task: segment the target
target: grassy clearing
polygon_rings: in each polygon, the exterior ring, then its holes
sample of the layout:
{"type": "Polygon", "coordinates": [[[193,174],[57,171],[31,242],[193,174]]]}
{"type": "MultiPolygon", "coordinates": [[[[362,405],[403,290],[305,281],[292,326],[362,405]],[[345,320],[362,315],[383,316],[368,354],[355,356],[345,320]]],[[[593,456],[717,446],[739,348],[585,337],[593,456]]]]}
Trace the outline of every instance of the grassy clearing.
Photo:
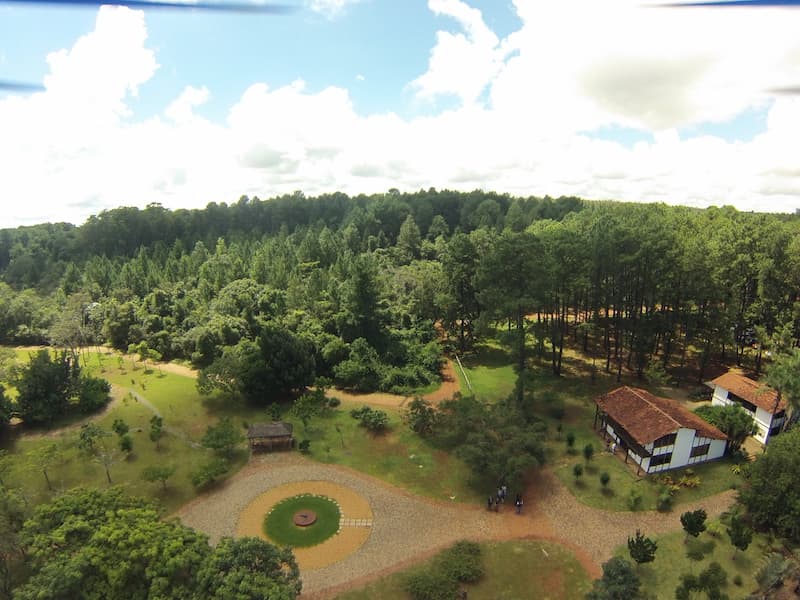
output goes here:
{"type": "Polygon", "coordinates": [[[302,425],[289,415],[288,420],[295,423],[295,435],[298,440],[305,439],[310,440],[310,456],[323,463],[340,464],[382,479],[390,483],[418,494],[444,500],[463,502],[481,502],[481,497],[465,483],[469,477],[469,470],[461,461],[445,452],[434,448],[414,433],[403,423],[397,410],[385,408],[390,420],[390,430],[384,434],[374,435],[363,428],[349,414],[349,410],[357,405],[345,403],[337,410],[313,420],[308,431],[304,431],[302,425]]]}
{"type": "MultiPolygon", "coordinates": [[[[150,364],[146,370],[141,362],[109,353],[86,352],[87,371],[106,379],[115,386],[116,404],[105,416],[92,419],[104,429],[110,429],[114,419],[122,418],[130,425],[135,449],[127,460],[120,460],[110,468],[113,483],[125,486],[131,493],[157,498],[171,511],[197,495],[189,479],[189,474],[213,456],[209,451],[191,446],[200,441],[208,426],[227,416],[245,429],[246,424],[269,419],[266,410],[216,395],[204,397],[197,392],[194,378],[165,372],[150,364]],[[158,451],[148,437],[151,412],[136,396],[143,397],[163,414],[165,428],[171,429],[176,435],[165,433],[158,451]],[[160,484],[141,481],[141,471],[154,464],[174,464],[177,472],[168,480],[166,492],[162,492],[160,484]]],[[[371,435],[349,416],[351,405],[347,404],[327,415],[314,419],[307,433],[298,419],[287,413],[283,417],[294,424],[296,439],[308,438],[311,442],[311,457],[322,462],[345,465],[419,494],[443,500],[479,502],[479,498],[466,483],[470,472],[459,460],[431,447],[405,427],[397,410],[386,409],[390,417],[390,430],[384,435],[371,435]]],[[[62,462],[47,470],[56,491],[80,485],[108,486],[104,468],[77,449],[78,423],[86,418],[81,416],[37,431],[37,435],[24,434],[11,444],[13,467],[8,479],[11,485],[21,487],[34,503],[45,501],[52,495],[33,458],[36,449],[53,442],[59,443],[62,462]],[[67,431],[60,430],[63,424],[73,426],[67,431]]],[[[247,461],[246,445],[242,444],[232,460],[231,474],[247,461]]],[[[16,349],[19,360],[26,362],[31,349],[16,349]]],[[[108,438],[109,443],[116,444],[115,438],[108,438]]]]}
{"type": "MultiPolygon", "coordinates": [[[[591,588],[591,582],[587,574],[571,552],[559,545],[535,540],[519,540],[503,542],[481,543],[482,558],[486,571],[484,578],[476,584],[464,586],[471,600],[515,600],[534,597],[546,600],[571,600],[582,597],[591,588]]],[[[384,600],[408,600],[409,596],[404,590],[404,582],[408,575],[427,566],[431,561],[403,572],[394,574],[361,588],[337,596],[338,600],[371,600],[378,597],[384,600]]]]}
{"type": "Polygon", "coordinates": [[[265,516],[263,528],[266,535],[275,543],[282,546],[299,547],[308,547],[317,545],[338,532],[341,514],[335,502],[325,497],[309,495],[301,495],[283,500],[278,504],[265,516]],[[293,520],[295,514],[304,510],[309,510],[315,512],[317,519],[313,524],[306,526],[296,526],[293,520]]]}
{"type": "MultiPolygon", "coordinates": [[[[654,538],[658,545],[654,561],[638,567],[643,589],[655,595],[656,600],[671,600],[675,598],[675,589],[680,584],[680,575],[689,573],[698,574],[712,562],[717,561],[727,573],[727,584],[722,590],[731,598],[743,598],[758,587],[755,575],[764,556],[771,550],[765,536],[755,534],[751,544],[745,552],[735,552],[722,525],[720,537],[716,537],[707,532],[703,533],[695,540],[685,543],[686,537],[682,531],[654,538]],[[694,562],[687,557],[687,548],[698,543],[708,550],[706,557],[702,561],[694,562]],[[737,575],[742,579],[742,586],[737,586],[732,582],[737,575]]],[[[630,559],[627,547],[620,547],[614,553],[619,556],[630,559]]],[[[719,520],[711,522],[719,525],[719,520]]]]}

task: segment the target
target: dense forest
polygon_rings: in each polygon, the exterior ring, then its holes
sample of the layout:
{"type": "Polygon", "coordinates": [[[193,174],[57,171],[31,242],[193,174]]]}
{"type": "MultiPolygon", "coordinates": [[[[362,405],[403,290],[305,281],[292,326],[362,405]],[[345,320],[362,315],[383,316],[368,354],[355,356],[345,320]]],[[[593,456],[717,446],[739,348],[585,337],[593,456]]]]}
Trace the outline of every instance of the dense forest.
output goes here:
{"type": "Polygon", "coordinates": [[[0,231],[0,344],[53,344],[70,347],[102,342],[151,357],[187,359],[204,370],[201,383],[209,388],[236,385],[234,392],[260,400],[301,388],[322,375],[345,389],[408,392],[436,383],[441,357],[438,340],[445,331],[454,349],[466,351],[496,326],[523,369],[527,351],[548,357],[554,373],[559,375],[565,342],[579,344],[605,371],[683,374],[691,366],[701,379],[711,360],[752,360],[756,372],[771,344],[798,345],[800,317],[796,303],[800,289],[800,220],[796,216],[743,213],[729,207],[702,210],[662,205],[583,201],[577,198],[519,198],[483,192],[420,191],[409,195],[392,190],[387,194],[352,197],[336,194],[310,198],[300,193],[267,200],[243,198],[234,204],[209,204],[205,209],[168,211],[159,205],[105,211],[80,226],[49,224],[0,231]],[[266,357],[273,368],[254,375],[248,365],[266,357]]]}

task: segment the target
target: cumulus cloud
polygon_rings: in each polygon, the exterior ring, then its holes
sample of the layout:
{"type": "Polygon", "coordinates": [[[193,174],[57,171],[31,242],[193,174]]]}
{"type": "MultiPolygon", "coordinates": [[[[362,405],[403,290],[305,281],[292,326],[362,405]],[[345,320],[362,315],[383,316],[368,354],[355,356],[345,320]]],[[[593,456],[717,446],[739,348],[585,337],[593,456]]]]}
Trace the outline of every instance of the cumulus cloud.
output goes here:
{"type": "Polygon", "coordinates": [[[799,204],[800,178],[794,151],[800,135],[800,98],[764,93],[770,87],[786,87],[800,81],[800,13],[789,11],[674,11],[641,7],[633,0],[537,2],[515,0],[521,26],[502,40],[487,26],[480,12],[461,0],[429,0],[429,8],[449,28],[438,33],[426,72],[410,83],[420,98],[457,97],[456,107],[409,118],[385,111],[367,115],[357,112],[348,90],[334,85],[311,91],[302,79],[277,87],[255,81],[229,110],[224,122],[212,122],[197,111],[213,94],[214,88],[188,86],[155,117],[136,120],[128,101],[158,70],[141,11],[104,7],[98,13],[94,31],[78,39],[72,47],[50,55],[44,93],[0,99],[0,165],[11,165],[0,180],[0,200],[16,209],[5,214],[3,225],[64,220],[78,223],[94,212],[117,206],[160,202],[168,208],[201,207],[210,202],[234,201],[244,194],[265,197],[303,189],[308,195],[339,190],[354,194],[426,188],[485,189],[521,195],[569,194],[634,201],[659,201],[692,205],[733,204],[742,209],[793,211],[799,204]],[[765,129],[748,142],[730,142],[711,135],[681,135],[682,127],[730,119],[748,109],[765,115],[765,129]],[[614,126],[639,128],[649,140],[626,145],[590,133],[614,126]]]}

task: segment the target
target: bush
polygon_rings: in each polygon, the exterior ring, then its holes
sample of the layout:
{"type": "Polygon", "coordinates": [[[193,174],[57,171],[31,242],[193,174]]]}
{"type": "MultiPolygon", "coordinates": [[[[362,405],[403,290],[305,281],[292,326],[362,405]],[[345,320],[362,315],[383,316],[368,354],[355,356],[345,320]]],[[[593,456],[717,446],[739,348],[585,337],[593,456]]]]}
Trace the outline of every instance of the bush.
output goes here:
{"type": "Polygon", "coordinates": [[[351,410],[351,416],[360,422],[360,425],[364,427],[372,433],[381,433],[387,429],[389,421],[388,415],[385,411],[373,409],[367,406],[364,406],[360,408],[351,410]]]}
{"type": "Polygon", "coordinates": [[[339,398],[333,397],[329,397],[327,401],[327,404],[328,408],[334,409],[340,406],[341,402],[339,398]]]}
{"type": "Polygon", "coordinates": [[[641,491],[637,489],[631,489],[629,494],[627,498],[627,503],[629,510],[633,511],[640,510],[643,499],[643,496],[641,491]]]}
{"type": "Polygon", "coordinates": [[[732,581],[736,586],[740,587],[744,584],[743,583],[742,577],[738,574],[733,577],[732,581]]]}
{"type": "Polygon", "coordinates": [[[310,440],[308,439],[304,439],[298,444],[298,448],[300,452],[306,454],[310,453],[310,440]]]}
{"type": "Polygon", "coordinates": [[[444,573],[433,570],[425,570],[411,575],[407,578],[405,586],[406,590],[413,600],[454,600],[458,591],[458,583],[449,577],[444,573]]]}
{"type": "Polygon", "coordinates": [[[193,485],[198,488],[202,488],[214,484],[217,478],[228,471],[228,464],[223,458],[214,458],[203,465],[197,470],[190,474],[190,478],[193,485]]]}
{"type": "Polygon", "coordinates": [[[484,575],[484,569],[481,558],[481,549],[477,543],[466,541],[460,541],[440,555],[435,564],[435,569],[442,572],[450,578],[460,583],[474,583],[480,580],[484,575]]]}
{"type": "Polygon", "coordinates": [[[421,398],[417,397],[412,400],[403,416],[405,420],[413,431],[421,435],[428,435],[433,433],[436,423],[437,414],[435,409],[428,402],[421,398]]]}
{"type": "Polygon", "coordinates": [[[119,438],[119,444],[120,450],[128,454],[132,453],[133,447],[133,439],[129,434],[125,434],[119,438]]]}
{"type": "Polygon", "coordinates": [[[608,485],[610,481],[611,478],[608,472],[602,472],[600,476],[600,480],[601,486],[605,489],[608,485]]]}
{"type": "Polygon", "coordinates": [[[661,489],[657,498],[657,510],[661,512],[668,512],[672,509],[673,505],[674,499],[671,492],[669,488],[665,487],[661,489]]]}

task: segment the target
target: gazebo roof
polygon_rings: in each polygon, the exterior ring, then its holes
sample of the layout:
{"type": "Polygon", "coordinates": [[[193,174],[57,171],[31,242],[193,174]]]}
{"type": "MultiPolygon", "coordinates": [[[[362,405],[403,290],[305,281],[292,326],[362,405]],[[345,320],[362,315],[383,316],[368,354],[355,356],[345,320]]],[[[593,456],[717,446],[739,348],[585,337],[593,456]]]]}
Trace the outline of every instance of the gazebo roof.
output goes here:
{"type": "Polygon", "coordinates": [[[261,438],[281,438],[291,436],[293,431],[293,424],[281,421],[269,423],[259,423],[251,425],[248,429],[247,435],[248,439],[261,438]]]}

